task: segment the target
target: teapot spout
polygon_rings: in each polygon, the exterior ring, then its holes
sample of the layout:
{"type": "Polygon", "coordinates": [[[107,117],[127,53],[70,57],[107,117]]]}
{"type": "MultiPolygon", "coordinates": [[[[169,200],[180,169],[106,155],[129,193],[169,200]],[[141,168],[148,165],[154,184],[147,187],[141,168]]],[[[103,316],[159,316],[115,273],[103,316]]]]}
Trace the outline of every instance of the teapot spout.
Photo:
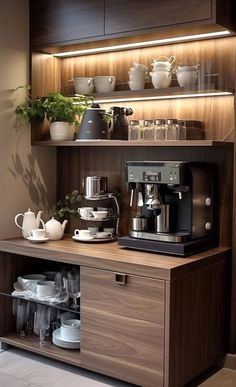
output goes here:
{"type": "Polygon", "coordinates": [[[68,222],[68,220],[64,220],[62,224],[62,226],[63,232],[64,232],[66,225],[68,222]]]}
{"type": "Polygon", "coordinates": [[[38,213],[36,217],[36,222],[38,229],[40,225],[40,223],[41,223],[44,229],[45,227],[43,220],[42,221],[41,216],[43,211],[39,210],[41,211],[38,211],[38,213]]]}

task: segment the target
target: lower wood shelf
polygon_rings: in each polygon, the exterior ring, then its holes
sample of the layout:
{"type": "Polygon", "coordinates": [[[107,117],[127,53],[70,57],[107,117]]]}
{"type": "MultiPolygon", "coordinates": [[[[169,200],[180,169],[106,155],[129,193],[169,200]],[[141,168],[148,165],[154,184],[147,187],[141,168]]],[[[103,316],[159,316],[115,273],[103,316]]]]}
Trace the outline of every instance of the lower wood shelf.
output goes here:
{"type": "Polygon", "coordinates": [[[50,342],[46,342],[43,348],[40,347],[38,337],[32,336],[28,336],[20,337],[15,333],[11,333],[0,337],[1,342],[32,352],[51,358],[68,363],[72,365],[80,366],[81,362],[80,361],[80,351],[72,349],[64,349],[56,346],[50,342]]]}

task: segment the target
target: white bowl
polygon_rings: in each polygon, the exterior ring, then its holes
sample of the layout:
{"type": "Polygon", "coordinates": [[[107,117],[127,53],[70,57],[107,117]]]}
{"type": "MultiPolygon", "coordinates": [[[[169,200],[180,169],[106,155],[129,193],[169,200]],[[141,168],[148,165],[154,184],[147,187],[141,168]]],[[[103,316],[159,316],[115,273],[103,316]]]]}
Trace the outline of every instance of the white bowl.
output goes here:
{"type": "Polygon", "coordinates": [[[92,214],[95,219],[102,219],[106,218],[106,217],[108,213],[108,211],[92,211],[92,214]]]}
{"type": "Polygon", "coordinates": [[[53,281],[40,281],[42,282],[38,282],[36,286],[37,295],[40,297],[52,297],[54,293],[55,286],[55,282],[53,281]]]}
{"type": "Polygon", "coordinates": [[[61,336],[63,340],[68,341],[66,340],[72,341],[79,340],[80,338],[80,320],[76,319],[68,319],[70,320],[65,320],[62,323],[60,330],[61,336]]]}

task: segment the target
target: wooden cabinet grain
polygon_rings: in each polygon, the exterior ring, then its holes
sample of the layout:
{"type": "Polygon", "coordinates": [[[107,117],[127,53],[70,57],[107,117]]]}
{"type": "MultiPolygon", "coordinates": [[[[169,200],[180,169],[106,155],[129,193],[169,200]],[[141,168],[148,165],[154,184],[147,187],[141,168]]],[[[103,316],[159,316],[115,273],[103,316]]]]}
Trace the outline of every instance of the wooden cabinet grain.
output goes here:
{"type": "Polygon", "coordinates": [[[56,2],[52,0],[41,0],[40,2],[32,1],[30,3],[30,28],[31,46],[36,47],[51,45],[60,45],[79,40],[85,38],[89,38],[97,36],[104,35],[104,0],[88,0],[84,1],[66,0],[57,0],[56,2]]]}
{"type": "Polygon", "coordinates": [[[83,343],[81,353],[81,362],[98,371],[104,373],[142,385],[155,387],[163,385],[164,349],[164,308],[165,282],[149,278],[127,275],[127,280],[125,284],[116,283],[116,273],[81,267],[81,294],[83,298],[81,305],[81,339],[83,343]]]}
{"type": "Polygon", "coordinates": [[[129,0],[131,1],[122,0],[115,2],[112,0],[105,0],[105,8],[106,12],[105,17],[105,33],[110,34],[119,33],[127,31],[132,31],[156,28],[170,26],[176,26],[179,24],[208,20],[212,18],[212,13],[211,0],[180,0],[182,1],[168,0],[164,1],[160,0],[149,0],[145,1],[139,0],[129,0]]]}

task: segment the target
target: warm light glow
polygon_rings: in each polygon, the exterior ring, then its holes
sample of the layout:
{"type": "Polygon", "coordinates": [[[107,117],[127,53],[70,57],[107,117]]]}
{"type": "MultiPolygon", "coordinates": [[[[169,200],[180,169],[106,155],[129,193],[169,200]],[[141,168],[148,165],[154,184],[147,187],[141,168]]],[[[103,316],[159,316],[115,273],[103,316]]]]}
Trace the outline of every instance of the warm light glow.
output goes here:
{"type": "Polygon", "coordinates": [[[125,102],[145,101],[160,100],[170,99],[187,98],[196,98],[200,97],[217,96],[221,96],[232,95],[232,93],[230,92],[208,92],[204,93],[194,93],[175,95],[165,95],[161,96],[159,95],[155,96],[131,97],[125,97],[104,99],[94,98],[94,102],[99,103],[104,103],[125,102]]]}
{"type": "Polygon", "coordinates": [[[124,44],[109,46],[101,47],[72,51],[64,52],[53,54],[53,56],[58,57],[65,57],[85,55],[113,51],[126,50],[136,48],[146,47],[171,43],[189,41],[200,39],[209,38],[219,37],[221,36],[230,35],[230,31],[226,30],[222,31],[190,35],[175,37],[161,39],[155,40],[124,44]]]}

